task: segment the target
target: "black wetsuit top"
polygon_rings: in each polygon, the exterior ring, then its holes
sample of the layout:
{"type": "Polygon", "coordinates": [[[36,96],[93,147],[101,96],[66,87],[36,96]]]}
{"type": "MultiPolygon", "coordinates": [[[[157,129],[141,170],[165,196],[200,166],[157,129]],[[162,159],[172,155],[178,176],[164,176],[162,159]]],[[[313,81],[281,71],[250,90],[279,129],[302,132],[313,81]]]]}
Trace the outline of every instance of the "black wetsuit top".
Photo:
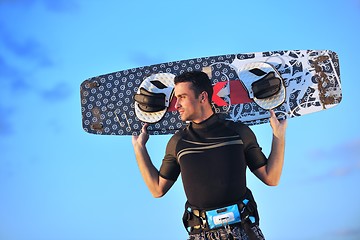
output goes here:
{"type": "Polygon", "coordinates": [[[258,144],[255,135],[249,127],[239,122],[236,123],[231,121],[222,120],[219,116],[214,114],[210,118],[199,124],[192,123],[187,127],[173,135],[169,141],[166,150],[166,154],[163,160],[159,173],[163,178],[176,181],[181,171],[184,188],[188,201],[191,205],[202,209],[207,208],[216,207],[227,204],[232,204],[242,198],[246,191],[246,167],[248,166],[252,172],[267,163],[267,159],[258,144]]]}

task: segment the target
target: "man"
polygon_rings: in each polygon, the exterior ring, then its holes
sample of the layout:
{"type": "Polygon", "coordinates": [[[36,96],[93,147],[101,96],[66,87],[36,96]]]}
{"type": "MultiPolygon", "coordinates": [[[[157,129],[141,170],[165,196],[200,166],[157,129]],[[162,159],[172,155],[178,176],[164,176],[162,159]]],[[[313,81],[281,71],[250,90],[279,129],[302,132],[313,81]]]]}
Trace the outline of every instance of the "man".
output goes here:
{"type": "Polygon", "coordinates": [[[173,135],[166,148],[166,153],[159,171],[154,167],[145,146],[150,136],[146,132],[147,124],[143,126],[141,134],[133,137],[132,141],[138,165],[145,182],[154,197],[162,197],[172,186],[181,172],[182,180],[187,199],[183,222],[189,234],[189,239],[265,239],[258,225],[259,221],[256,205],[250,190],[246,186],[246,170],[247,166],[261,181],[270,186],[276,186],[280,180],[284,159],[285,135],[287,120],[278,121],[274,112],[270,109],[270,122],[273,132],[273,136],[271,152],[268,158],[263,154],[254,134],[249,127],[241,123],[224,120],[213,112],[211,105],[213,90],[208,76],[202,72],[186,72],[174,78],[175,86],[176,108],[180,115],[182,120],[191,122],[187,127],[173,135]]]}

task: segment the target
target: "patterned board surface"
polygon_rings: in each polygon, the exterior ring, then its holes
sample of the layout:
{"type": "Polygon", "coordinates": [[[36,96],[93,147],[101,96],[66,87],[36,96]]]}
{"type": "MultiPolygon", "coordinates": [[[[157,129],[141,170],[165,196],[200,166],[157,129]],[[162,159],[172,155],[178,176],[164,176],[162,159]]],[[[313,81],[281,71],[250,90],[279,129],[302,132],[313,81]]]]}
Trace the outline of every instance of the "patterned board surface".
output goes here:
{"type": "MultiPolygon", "coordinates": [[[[82,120],[84,130],[89,133],[107,135],[135,135],[139,133],[142,123],[136,115],[134,108],[134,96],[137,92],[142,81],[152,75],[159,73],[167,73],[175,75],[194,70],[207,72],[214,86],[224,86],[228,83],[242,83],[242,95],[248,90],[240,78],[243,66],[258,62],[270,63],[281,75],[285,89],[285,98],[283,103],[274,109],[279,118],[289,118],[296,117],[330,108],[339,104],[342,98],[338,55],[334,52],[329,50],[295,50],[289,51],[260,52],[245,54],[232,54],[192,59],[165,63],[124,70],[87,79],[80,85],[82,120]]],[[[235,121],[241,121],[248,125],[267,123],[270,115],[268,111],[262,108],[248,96],[234,96],[234,87],[231,96],[221,95],[219,89],[214,90],[215,95],[213,99],[218,105],[214,104],[214,112],[221,113],[228,119],[235,121]]],[[[174,133],[185,125],[181,120],[179,115],[174,108],[169,107],[161,121],[150,125],[148,129],[149,133],[154,135],[174,133]]]]}

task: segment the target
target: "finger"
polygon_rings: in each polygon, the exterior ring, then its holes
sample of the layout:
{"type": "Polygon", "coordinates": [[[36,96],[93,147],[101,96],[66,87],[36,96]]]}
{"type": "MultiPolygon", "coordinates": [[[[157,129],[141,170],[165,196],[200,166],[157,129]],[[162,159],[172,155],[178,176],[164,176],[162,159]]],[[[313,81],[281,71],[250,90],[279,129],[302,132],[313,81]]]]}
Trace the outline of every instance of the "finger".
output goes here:
{"type": "Polygon", "coordinates": [[[282,125],[286,127],[287,127],[288,122],[286,118],[280,121],[281,125],[282,125]]]}
{"type": "Polygon", "coordinates": [[[147,134],[147,128],[149,124],[147,123],[145,123],[142,128],[141,131],[143,133],[147,134]]]}
{"type": "Polygon", "coordinates": [[[137,141],[138,137],[139,136],[134,135],[132,135],[132,143],[134,146],[137,141]]]}
{"type": "Polygon", "coordinates": [[[276,118],[276,115],[274,110],[272,109],[269,110],[270,114],[271,119],[272,118],[276,118]]]}

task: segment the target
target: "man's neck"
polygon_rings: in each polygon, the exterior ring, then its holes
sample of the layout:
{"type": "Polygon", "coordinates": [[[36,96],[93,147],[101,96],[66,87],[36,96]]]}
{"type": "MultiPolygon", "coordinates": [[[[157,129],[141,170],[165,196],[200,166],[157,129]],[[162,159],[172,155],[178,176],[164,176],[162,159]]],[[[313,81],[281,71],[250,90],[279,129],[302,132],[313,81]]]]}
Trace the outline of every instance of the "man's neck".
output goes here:
{"type": "Polygon", "coordinates": [[[214,113],[211,107],[209,108],[204,109],[204,112],[203,110],[199,118],[193,120],[194,123],[198,124],[206,120],[211,117],[214,113]]]}

